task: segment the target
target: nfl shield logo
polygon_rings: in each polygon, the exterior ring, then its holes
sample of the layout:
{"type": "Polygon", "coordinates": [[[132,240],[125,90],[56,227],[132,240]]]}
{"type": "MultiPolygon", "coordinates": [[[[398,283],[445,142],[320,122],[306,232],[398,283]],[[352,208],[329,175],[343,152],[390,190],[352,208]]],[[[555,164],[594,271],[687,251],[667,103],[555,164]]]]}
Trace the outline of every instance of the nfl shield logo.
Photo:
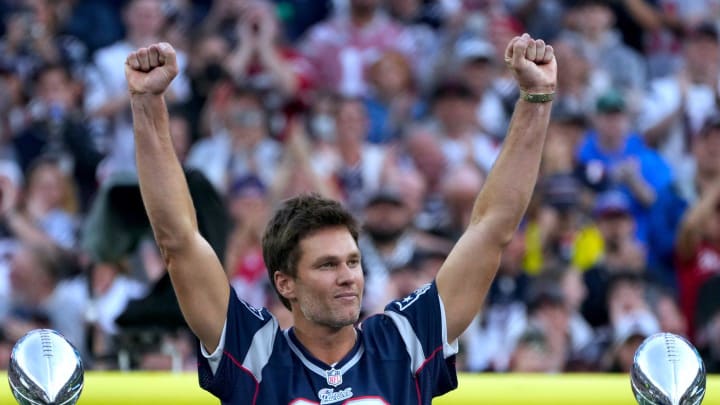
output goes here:
{"type": "Polygon", "coordinates": [[[326,372],[326,378],[327,384],[333,387],[336,387],[342,384],[342,375],[340,371],[333,368],[333,369],[328,370],[324,371],[326,372]]]}

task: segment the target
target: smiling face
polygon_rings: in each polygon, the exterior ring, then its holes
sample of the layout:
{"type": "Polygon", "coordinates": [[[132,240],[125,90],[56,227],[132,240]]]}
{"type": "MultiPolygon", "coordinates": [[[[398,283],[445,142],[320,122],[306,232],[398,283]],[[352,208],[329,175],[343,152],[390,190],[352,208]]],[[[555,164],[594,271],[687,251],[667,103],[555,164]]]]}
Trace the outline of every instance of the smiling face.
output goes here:
{"type": "Polygon", "coordinates": [[[359,318],[364,282],[358,246],[348,229],[343,226],[334,226],[321,229],[307,236],[299,242],[300,258],[297,265],[297,272],[295,277],[279,272],[275,272],[275,282],[281,295],[291,303],[296,324],[306,322],[334,329],[338,329],[355,323],[359,318]]]}

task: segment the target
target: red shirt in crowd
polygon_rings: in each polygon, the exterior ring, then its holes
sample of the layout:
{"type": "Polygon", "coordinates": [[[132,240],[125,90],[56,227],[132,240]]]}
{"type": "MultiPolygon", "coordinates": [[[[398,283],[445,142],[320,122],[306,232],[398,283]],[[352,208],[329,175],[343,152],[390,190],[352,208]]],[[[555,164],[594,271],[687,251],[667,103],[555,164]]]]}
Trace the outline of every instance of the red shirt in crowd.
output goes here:
{"type": "Polygon", "coordinates": [[[680,303],[681,309],[688,321],[688,336],[693,340],[697,326],[695,322],[699,289],[707,280],[714,276],[720,275],[720,248],[703,242],[697,249],[695,254],[689,259],[684,261],[678,260],[677,267],[679,271],[678,278],[680,290],[680,303]]]}

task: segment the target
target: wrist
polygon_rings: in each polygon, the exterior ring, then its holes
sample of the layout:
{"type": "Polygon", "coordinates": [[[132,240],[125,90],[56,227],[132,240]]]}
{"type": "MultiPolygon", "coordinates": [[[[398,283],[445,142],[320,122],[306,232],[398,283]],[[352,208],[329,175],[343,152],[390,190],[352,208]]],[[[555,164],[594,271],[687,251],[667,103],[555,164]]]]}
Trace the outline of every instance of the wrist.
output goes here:
{"type": "Polygon", "coordinates": [[[549,91],[528,91],[521,89],[520,92],[520,99],[521,99],[527,102],[534,103],[545,103],[553,101],[555,94],[555,92],[551,90],[549,91]]]}
{"type": "Polygon", "coordinates": [[[156,99],[164,99],[164,92],[158,94],[148,91],[144,92],[131,90],[129,92],[129,97],[131,102],[153,102],[158,100],[156,99]]]}

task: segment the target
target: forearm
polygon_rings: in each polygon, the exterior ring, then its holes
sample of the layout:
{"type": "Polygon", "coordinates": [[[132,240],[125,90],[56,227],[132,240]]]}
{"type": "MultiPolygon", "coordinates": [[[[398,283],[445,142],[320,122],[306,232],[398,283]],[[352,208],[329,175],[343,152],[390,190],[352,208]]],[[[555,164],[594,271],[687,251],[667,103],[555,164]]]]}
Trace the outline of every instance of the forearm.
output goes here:
{"type": "Polygon", "coordinates": [[[530,103],[520,99],[516,104],[510,127],[501,152],[476,200],[472,213],[471,226],[481,221],[492,221],[492,228],[499,240],[506,242],[510,240],[527,208],[537,180],[543,147],[548,125],[552,102],[542,103],[530,103]]]}
{"type": "Polygon", "coordinates": [[[234,79],[240,79],[245,77],[252,55],[252,49],[246,45],[240,44],[230,55],[225,63],[225,67],[234,79]]]}
{"type": "Polygon", "coordinates": [[[689,258],[695,251],[702,241],[704,225],[712,216],[716,205],[717,200],[716,196],[709,196],[705,195],[694,207],[690,208],[682,220],[678,231],[676,252],[680,258],[689,258]]]}
{"type": "Polygon", "coordinates": [[[652,206],[656,199],[656,194],[652,187],[638,174],[636,179],[634,178],[628,182],[628,186],[635,197],[640,201],[643,206],[648,207],[652,206]]]}
{"type": "Polygon", "coordinates": [[[145,207],[157,241],[164,254],[169,249],[182,247],[183,242],[191,237],[197,230],[196,216],[183,171],[176,157],[170,138],[167,109],[162,95],[133,95],[131,99],[136,147],[136,157],[140,188],[145,207]]]}
{"type": "Polygon", "coordinates": [[[276,80],[278,89],[285,95],[294,95],[298,89],[298,81],[294,73],[279,55],[276,49],[272,48],[264,48],[260,50],[260,59],[264,67],[269,70],[276,80]]]}
{"type": "Polygon", "coordinates": [[[650,31],[662,28],[663,22],[661,14],[643,0],[625,0],[624,3],[626,8],[634,20],[645,29],[650,31]]]}
{"type": "Polygon", "coordinates": [[[56,243],[51,239],[49,235],[36,226],[27,218],[22,214],[13,210],[11,210],[5,214],[5,222],[9,229],[17,238],[26,243],[52,246],[56,243]]]}

